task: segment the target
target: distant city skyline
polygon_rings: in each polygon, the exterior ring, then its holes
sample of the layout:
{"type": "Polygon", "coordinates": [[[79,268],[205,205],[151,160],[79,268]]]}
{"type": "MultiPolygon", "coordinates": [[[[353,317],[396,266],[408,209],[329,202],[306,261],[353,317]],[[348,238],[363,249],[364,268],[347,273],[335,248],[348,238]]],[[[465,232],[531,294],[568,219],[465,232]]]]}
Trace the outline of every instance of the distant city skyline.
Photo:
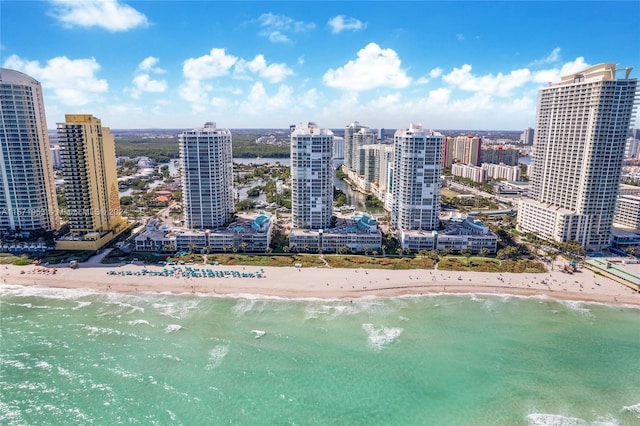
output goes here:
{"type": "Polygon", "coordinates": [[[538,90],[566,75],[605,61],[617,63],[620,68],[633,67],[632,77],[640,76],[639,2],[273,2],[81,1],[54,0],[25,2],[2,1],[0,65],[28,74],[42,83],[48,125],[63,120],[65,114],[94,114],[115,129],[174,128],[188,129],[205,121],[224,123],[226,128],[281,128],[312,120],[328,128],[342,128],[356,119],[374,128],[404,128],[407,122],[420,122],[427,128],[519,130],[534,126],[538,90]],[[603,31],[603,22],[616,22],[603,31]]]}

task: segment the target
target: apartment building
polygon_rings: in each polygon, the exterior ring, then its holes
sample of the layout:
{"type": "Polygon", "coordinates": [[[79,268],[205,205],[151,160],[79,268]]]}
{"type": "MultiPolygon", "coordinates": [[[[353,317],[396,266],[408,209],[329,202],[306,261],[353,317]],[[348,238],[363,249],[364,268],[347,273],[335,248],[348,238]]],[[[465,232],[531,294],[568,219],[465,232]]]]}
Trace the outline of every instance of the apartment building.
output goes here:
{"type": "Polygon", "coordinates": [[[117,176],[114,139],[108,127],[103,127],[100,119],[88,114],[66,114],[64,123],[57,123],[57,134],[60,147],[61,167],[65,190],[66,210],[70,232],[56,241],[56,248],[63,250],[96,250],[110,241],[127,228],[128,224],[121,214],[117,176]]]}
{"type": "Polygon", "coordinates": [[[635,109],[637,79],[630,78],[631,69],[618,70],[616,64],[606,63],[597,65],[576,73],[562,77],[560,82],[541,89],[539,94],[531,173],[531,199],[521,200],[518,210],[518,227],[520,231],[537,233],[540,237],[560,242],[575,240],[588,249],[598,250],[609,244],[626,143],[635,109]],[[618,72],[624,74],[617,79],[618,72]]]}
{"type": "Polygon", "coordinates": [[[8,232],[25,231],[57,231],[60,227],[60,222],[44,105],[42,87],[38,81],[23,73],[0,67],[0,174],[2,179],[0,186],[0,231],[8,232]]]}
{"type": "Polygon", "coordinates": [[[185,220],[185,227],[191,229],[214,229],[225,226],[231,219],[234,212],[232,137],[230,130],[216,128],[215,122],[207,122],[203,127],[183,132],[179,137],[180,156],[182,163],[182,181],[185,220]]]}
{"type": "Polygon", "coordinates": [[[310,122],[306,124],[298,124],[291,134],[291,161],[292,219],[294,228],[311,229],[323,229],[329,227],[331,223],[333,196],[333,180],[334,172],[332,159],[333,147],[333,132],[328,129],[321,129],[314,123],[310,122]]]}

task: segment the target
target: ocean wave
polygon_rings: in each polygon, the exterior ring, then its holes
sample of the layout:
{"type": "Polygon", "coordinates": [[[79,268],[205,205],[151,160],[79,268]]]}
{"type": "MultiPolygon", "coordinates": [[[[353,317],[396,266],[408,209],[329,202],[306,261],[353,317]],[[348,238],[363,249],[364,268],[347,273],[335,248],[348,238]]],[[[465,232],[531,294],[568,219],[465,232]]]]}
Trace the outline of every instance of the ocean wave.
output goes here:
{"type": "Polygon", "coordinates": [[[175,324],[169,324],[165,329],[165,333],[169,334],[180,330],[184,328],[183,327],[179,325],[175,324]]]}
{"type": "Polygon", "coordinates": [[[266,335],[266,331],[260,330],[251,330],[251,334],[252,332],[257,340],[265,335],[266,335]]]}
{"type": "Polygon", "coordinates": [[[82,328],[89,331],[89,336],[112,335],[123,336],[127,337],[140,338],[140,337],[133,333],[129,333],[114,329],[105,327],[85,326],[82,328]]]}
{"type": "Polygon", "coordinates": [[[174,355],[168,354],[163,354],[161,355],[163,359],[168,359],[174,361],[181,361],[183,360],[179,357],[174,355]]]}
{"type": "Polygon", "coordinates": [[[78,310],[92,304],[92,302],[88,301],[77,301],[77,306],[71,309],[75,310],[78,310]]]}
{"type": "Polygon", "coordinates": [[[220,366],[223,360],[229,351],[229,344],[222,345],[218,345],[211,349],[209,353],[208,361],[206,366],[207,370],[211,370],[220,366]]]}
{"type": "MultiPolygon", "coordinates": [[[[120,301],[122,300],[110,300],[105,302],[105,304],[110,305],[114,305],[128,312],[125,313],[130,314],[138,312],[139,313],[143,313],[146,311],[143,307],[131,304],[131,303],[120,301]]],[[[110,297],[119,296],[114,293],[110,293],[110,297]]]]}
{"type": "Polygon", "coordinates": [[[559,300],[557,302],[567,308],[571,312],[577,314],[582,317],[589,319],[594,318],[594,315],[591,310],[585,307],[585,303],[577,301],[559,300]]]}
{"type": "Polygon", "coordinates": [[[117,375],[124,378],[128,378],[133,379],[139,382],[143,382],[144,380],[143,376],[137,373],[133,372],[131,372],[121,367],[116,367],[114,368],[108,368],[108,370],[117,375]]]}
{"type": "Polygon", "coordinates": [[[241,317],[250,312],[257,312],[259,313],[264,311],[266,305],[265,301],[258,299],[242,299],[237,301],[235,305],[232,307],[232,311],[237,317],[241,317]]]}
{"type": "MultiPolygon", "coordinates": [[[[167,302],[163,303],[157,302],[152,305],[154,309],[158,310],[162,315],[168,316],[172,318],[179,319],[183,319],[187,317],[190,313],[198,307],[199,303],[197,300],[179,300],[178,298],[178,302],[167,302]]],[[[176,299],[174,296],[174,300],[176,299]]]]}
{"type": "Polygon", "coordinates": [[[0,400],[0,423],[6,425],[20,425],[27,424],[23,419],[21,415],[21,411],[19,407],[14,405],[10,405],[0,400]]]}
{"type": "Polygon", "coordinates": [[[530,426],[588,426],[588,422],[582,419],[578,418],[561,415],[554,414],[538,413],[530,413],[526,418],[530,426]]]}
{"type": "Polygon", "coordinates": [[[52,370],[52,365],[45,361],[39,361],[34,365],[37,367],[50,371],[52,370]]]}
{"type": "Polygon", "coordinates": [[[132,326],[141,325],[150,325],[150,324],[147,320],[141,319],[137,319],[139,320],[133,320],[128,322],[128,324],[132,326]]]}
{"type": "Polygon", "coordinates": [[[636,417],[640,419],[640,403],[637,404],[629,406],[623,406],[622,411],[632,413],[636,417]]]}
{"type": "Polygon", "coordinates": [[[70,289],[49,287],[33,286],[26,286],[2,284],[0,287],[0,296],[31,297],[39,297],[58,300],[74,300],[82,297],[98,295],[101,293],[100,292],[92,289],[70,289]]]}
{"type": "Polygon", "coordinates": [[[395,327],[376,327],[372,324],[362,324],[362,328],[366,331],[368,338],[369,345],[375,349],[380,350],[392,343],[401,335],[404,330],[403,328],[395,327]]]}

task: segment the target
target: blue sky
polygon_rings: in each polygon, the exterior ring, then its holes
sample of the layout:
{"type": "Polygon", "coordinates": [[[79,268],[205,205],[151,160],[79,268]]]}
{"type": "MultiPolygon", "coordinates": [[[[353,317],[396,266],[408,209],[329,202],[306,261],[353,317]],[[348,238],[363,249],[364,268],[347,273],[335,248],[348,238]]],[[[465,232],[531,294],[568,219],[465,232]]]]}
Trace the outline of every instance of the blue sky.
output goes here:
{"type": "Polygon", "coordinates": [[[298,122],[315,121],[319,126],[337,128],[355,120],[372,127],[401,128],[414,121],[435,129],[493,129],[518,130],[534,125],[538,89],[562,76],[605,61],[633,67],[632,77],[640,77],[640,1],[609,2],[545,1],[523,2],[419,2],[311,2],[62,0],[42,1],[0,1],[0,65],[25,72],[43,83],[49,129],[64,119],[64,113],[90,113],[102,119],[103,124],[115,128],[194,128],[209,120],[229,128],[283,128],[298,122]]]}

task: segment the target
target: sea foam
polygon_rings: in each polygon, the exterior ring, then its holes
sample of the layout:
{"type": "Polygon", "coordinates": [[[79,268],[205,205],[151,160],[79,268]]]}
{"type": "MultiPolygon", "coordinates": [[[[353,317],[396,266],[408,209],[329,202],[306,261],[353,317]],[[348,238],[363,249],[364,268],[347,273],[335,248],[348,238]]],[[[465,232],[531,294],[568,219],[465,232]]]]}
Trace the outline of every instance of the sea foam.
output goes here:
{"type": "Polygon", "coordinates": [[[376,327],[372,324],[363,324],[362,328],[367,332],[369,345],[375,349],[380,350],[395,341],[403,332],[403,328],[395,327],[376,327]]]}
{"type": "Polygon", "coordinates": [[[530,413],[526,418],[530,426],[588,426],[588,422],[579,418],[572,417],[554,414],[538,413],[530,413]]]}
{"type": "Polygon", "coordinates": [[[622,411],[631,413],[640,419],[640,403],[637,404],[629,406],[623,406],[622,411]]]}
{"type": "Polygon", "coordinates": [[[224,358],[229,352],[229,344],[223,345],[218,345],[213,348],[209,351],[209,356],[208,361],[206,367],[209,370],[216,368],[220,366],[224,358]]]}

